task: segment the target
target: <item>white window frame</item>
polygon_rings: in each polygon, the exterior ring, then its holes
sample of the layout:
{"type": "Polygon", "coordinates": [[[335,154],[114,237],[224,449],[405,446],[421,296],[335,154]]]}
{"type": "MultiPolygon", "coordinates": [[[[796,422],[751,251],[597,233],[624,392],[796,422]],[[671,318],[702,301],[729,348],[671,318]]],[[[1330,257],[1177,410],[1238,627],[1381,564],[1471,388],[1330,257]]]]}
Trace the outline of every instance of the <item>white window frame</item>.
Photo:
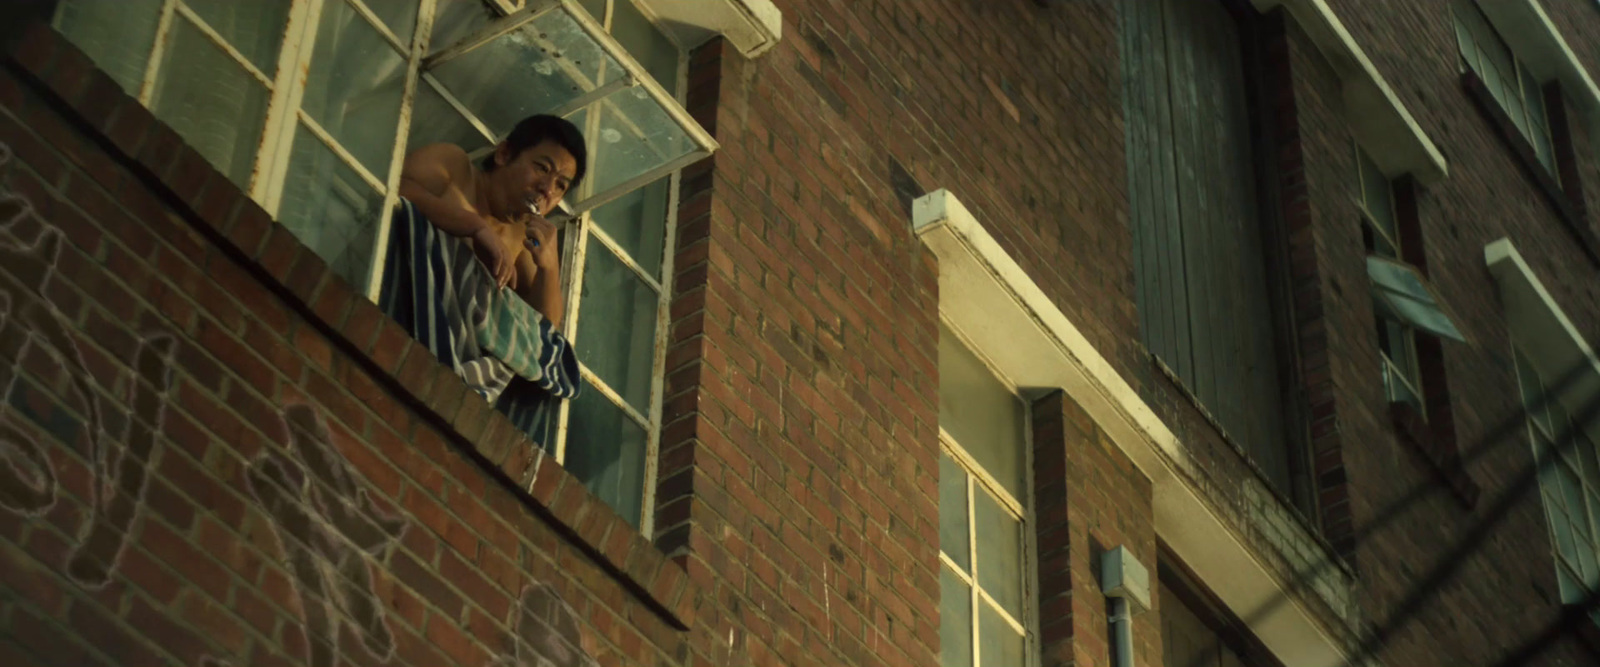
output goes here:
{"type": "MultiPolygon", "coordinates": [[[[1392,180],[1378,168],[1375,161],[1358,142],[1353,142],[1357,175],[1358,204],[1364,224],[1375,239],[1374,251],[1380,255],[1402,262],[1402,244],[1399,232],[1399,219],[1392,180]],[[1368,169],[1376,171],[1388,189],[1388,218],[1394,227],[1392,234],[1378,223],[1373,208],[1373,195],[1368,193],[1368,169]]],[[[1416,344],[1416,330],[1405,322],[1387,317],[1380,312],[1375,314],[1378,320],[1380,339],[1390,347],[1403,346],[1410,362],[1405,365],[1398,363],[1380,346],[1380,352],[1386,400],[1391,403],[1406,402],[1400,391],[1408,392],[1415,400],[1420,415],[1426,420],[1426,399],[1421,390],[1421,376],[1416,344]],[[1402,329],[1398,340],[1392,339],[1384,322],[1393,323],[1402,329]]]]}
{"type": "Polygon", "coordinates": [[[939,431],[941,452],[947,455],[967,473],[965,514],[968,542],[968,560],[972,574],[965,574],[941,546],[939,552],[941,567],[947,568],[969,588],[970,594],[972,659],[975,667],[983,667],[979,634],[982,605],[987,605],[1023,637],[1026,665],[1038,665],[1040,661],[1038,631],[1039,601],[1036,544],[1037,517],[1035,512],[1032,407],[1019,387],[990,360],[962,331],[956,322],[941,313],[941,319],[958,340],[1011,395],[1022,406],[1021,421],[1024,477],[1022,486],[1023,498],[1019,499],[1009,492],[941,425],[939,431]],[[1022,538],[1021,548],[1022,602],[1024,618],[1017,619],[999,605],[977,581],[978,553],[975,507],[976,493],[987,492],[1005,510],[1018,520],[1022,538]]]}
{"type": "Polygon", "coordinates": [[[1556,182],[1560,182],[1560,174],[1556,164],[1555,143],[1548,106],[1543,95],[1542,81],[1533,75],[1524,58],[1515,51],[1475,0],[1460,0],[1452,5],[1453,22],[1458,44],[1458,65],[1465,71],[1470,71],[1477,75],[1499,107],[1511,118],[1519,133],[1529,142],[1541,164],[1556,182]],[[1507,76],[1486,59],[1484,53],[1486,48],[1502,51],[1511,62],[1512,72],[1507,76]],[[1499,91],[1504,84],[1516,86],[1517,106],[1522,113],[1514,113],[1499,91]],[[1531,97],[1539,101],[1538,114],[1528,107],[1527,100],[1531,97]],[[1473,25],[1488,29],[1489,35],[1480,35],[1473,25]],[[1502,85],[1490,81],[1490,69],[1502,85]]]}
{"type": "Polygon", "coordinates": [[[1558,583],[1563,603],[1579,604],[1600,589],[1600,477],[1590,478],[1597,470],[1585,470],[1581,448],[1586,448],[1589,457],[1600,457],[1593,441],[1572,422],[1571,414],[1556,396],[1551,395],[1547,384],[1523,351],[1513,344],[1513,355],[1519,390],[1525,410],[1529,441],[1533,451],[1550,540],[1550,551],[1558,569],[1558,583]],[[1575,510],[1567,505],[1560,477],[1564,473],[1579,482],[1579,501],[1583,506],[1575,510]],[[1560,406],[1564,423],[1557,424],[1547,408],[1551,403],[1560,406]],[[1564,541],[1559,535],[1561,523],[1567,524],[1569,533],[1564,541]],[[1539,388],[1539,396],[1530,396],[1526,390],[1529,385],[1539,388]],[[1557,438],[1562,434],[1569,436],[1565,443],[1557,438]]]}
{"type": "MultiPolygon", "coordinates": [[[[661,278],[653,277],[615,240],[592,220],[593,206],[589,206],[565,223],[569,243],[563,250],[563,276],[567,316],[562,325],[563,333],[576,344],[582,312],[582,281],[588,257],[588,242],[591,237],[602,244],[635,275],[656,291],[658,297],[648,413],[641,413],[580,360],[580,374],[588,389],[599,393],[647,432],[639,528],[644,535],[653,535],[655,496],[659,470],[659,451],[663,401],[666,350],[669,339],[672,280],[675,269],[674,254],[682,165],[675,165],[665,177],[670,179],[662,249],[661,278]]],[[[565,465],[572,401],[561,401],[557,417],[555,442],[545,444],[559,462],[565,465]]],[[[687,87],[688,52],[680,47],[676,80],[672,85],[676,100],[682,104],[687,87]]],[[[604,0],[606,8],[603,17],[597,17],[607,34],[613,27],[615,3],[629,0],[604,0]]],[[[588,127],[583,128],[586,137],[598,132],[599,114],[590,114],[588,127]]],[[[627,192],[651,184],[653,180],[637,184],[627,192]]]]}
{"type": "MultiPolygon", "coordinates": [[[[431,45],[437,0],[405,0],[419,3],[413,34],[404,40],[368,7],[377,0],[292,0],[274,74],[264,73],[181,0],[164,0],[151,53],[137,97],[143,105],[150,106],[174,22],[187,20],[268,91],[269,98],[251,180],[244,189],[275,219],[279,214],[297,126],[301,125],[383,198],[382,212],[395,206],[415,96],[420,85],[430,85],[493,145],[500,140],[424,69],[477,45],[431,45]],[[406,72],[394,143],[387,174],[373,174],[301,107],[307,77],[300,75],[317,57],[313,53],[322,12],[332,3],[343,3],[355,11],[406,61],[406,72]]],[[[508,20],[529,21],[545,12],[564,7],[579,23],[586,23],[604,51],[615,57],[628,76],[549,112],[564,116],[622,85],[638,85],[658,101],[669,99],[679,103],[661,105],[693,141],[697,149],[567,208],[570,214],[586,211],[667,176],[715,151],[717,144],[681,107],[681,99],[657,84],[606,32],[611,12],[608,7],[605,25],[598,24],[575,0],[482,0],[508,20]]],[[[381,280],[390,223],[386,216],[377,221],[374,248],[363,290],[375,299],[381,280]]]]}
{"type": "MultiPolygon", "coordinates": [[[[1600,357],[1574,325],[1509,238],[1503,238],[1484,246],[1485,263],[1496,283],[1510,334],[1512,358],[1518,367],[1513,373],[1526,408],[1530,405],[1522,383],[1524,370],[1537,379],[1542,393],[1563,406],[1591,406],[1600,401],[1600,357]],[[1557,382],[1556,386],[1545,384],[1546,379],[1557,382]]],[[[1569,604],[1582,599],[1585,594],[1572,588],[1574,584],[1584,583],[1580,577],[1571,577],[1571,559],[1561,552],[1550,507],[1546,506],[1546,515],[1562,602],[1569,604]]],[[[1529,410],[1528,435],[1538,470],[1541,493],[1546,492],[1549,468],[1544,467],[1546,446],[1539,441],[1554,429],[1532,424],[1535,411],[1529,410]]],[[[1592,421],[1582,427],[1588,443],[1600,443],[1600,422],[1592,421]]],[[[1600,541],[1600,526],[1593,526],[1595,539],[1600,541]]],[[[1600,611],[1591,613],[1591,617],[1600,624],[1600,611]]],[[[1594,582],[1587,582],[1590,590],[1600,590],[1594,582]]]]}
{"type": "MultiPolygon", "coordinates": [[[[367,5],[396,0],[292,0],[274,75],[269,77],[181,0],[164,0],[153,46],[137,96],[142,105],[151,104],[175,21],[188,21],[267,90],[269,98],[248,194],[276,219],[279,213],[297,128],[304,125],[312,139],[319,141],[384,198],[381,212],[395,207],[418,86],[430,86],[493,146],[501,139],[426,70],[429,65],[460,54],[482,43],[430,44],[438,0],[405,0],[419,3],[413,35],[403,40],[367,5]],[[375,175],[336,140],[302,106],[307,77],[300,75],[316,57],[313,51],[323,10],[341,1],[355,11],[406,61],[405,79],[389,170],[375,175]]],[[[640,530],[652,534],[663,396],[665,351],[669,334],[671,289],[681,169],[717,149],[717,143],[682,109],[687,83],[688,53],[679,43],[675,80],[662,85],[626,54],[627,50],[610,37],[616,2],[630,0],[605,0],[603,16],[591,17],[584,6],[571,0],[482,0],[498,12],[506,26],[564,6],[579,23],[589,22],[590,31],[625,71],[624,78],[604,84],[548,113],[565,117],[623,86],[640,86],[659,99],[663,94],[676,104],[663,107],[686,130],[697,149],[599,193],[592,190],[596,181],[588,178],[563,207],[566,245],[563,251],[563,285],[566,309],[562,332],[576,343],[583,302],[583,280],[590,238],[601,244],[657,295],[648,410],[641,413],[580,360],[580,374],[589,389],[604,397],[647,433],[640,530]],[[663,179],[669,179],[660,275],[652,275],[618,242],[592,221],[593,209],[663,179]]],[[[365,292],[374,299],[380,285],[391,222],[386,215],[376,223],[375,242],[365,292]]],[[[544,443],[560,463],[565,464],[571,401],[562,401],[556,419],[554,442],[544,443]]],[[[587,114],[585,137],[598,136],[601,113],[587,114]]],[[[472,153],[474,161],[488,153],[486,149],[472,153]]],[[[586,81],[582,72],[570,71],[579,81],[586,81]]],[[[363,199],[367,193],[343,193],[363,199]]],[[[655,20],[640,7],[647,21],[655,20]]],[[[673,32],[661,30],[670,40],[673,32]]]]}

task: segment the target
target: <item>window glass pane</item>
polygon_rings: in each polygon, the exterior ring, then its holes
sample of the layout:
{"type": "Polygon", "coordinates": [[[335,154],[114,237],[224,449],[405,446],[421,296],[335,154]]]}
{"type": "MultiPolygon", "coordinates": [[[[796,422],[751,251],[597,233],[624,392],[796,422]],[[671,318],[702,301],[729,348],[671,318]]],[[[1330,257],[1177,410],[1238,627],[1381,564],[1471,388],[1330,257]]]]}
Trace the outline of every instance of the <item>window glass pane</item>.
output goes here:
{"type": "Polygon", "coordinates": [[[584,482],[585,486],[636,527],[640,525],[647,440],[647,432],[607,398],[591,388],[571,401],[568,426],[568,434],[563,467],[584,482]]]}
{"type": "Polygon", "coordinates": [[[1568,465],[1564,463],[1557,466],[1558,479],[1561,483],[1562,504],[1574,531],[1580,540],[1587,541],[1588,531],[1585,501],[1583,497],[1583,492],[1576,475],[1568,465]]]}
{"type": "Polygon", "coordinates": [[[670,179],[664,178],[632,192],[593,211],[592,219],[628,253],[630,257],[652,276],[660,278],[666,225],[670,179]]]}
{"type": "Polygon", "coordinates": [[[616,0],[614,4],[614,15],[610,33],[646,71],[667,91],[676,91],[680,50],[664,35],[636,8],[631,0],[616,0]]]}
{"type": "Polygon", "coordinates": [[[1556,569],[1562,603],[1571,605],[1585,603],[1588,593],[1570,569],[1571,565],[1558,563],[1556,569]]]}
{"type": "Polygon", "coordinates": [[[1541,380],[1531,363],[1520,351],[1514,351],[1516,369],[1525,407],[1530,419],[1538,426],[1542,427],[1547,434],[1554,434],[1551,423],[1545,410],[1545,399],[1541,380]]]}
{"type": "Polygon", "coordinates": [[[1478,61],[1479,56],[1474,37],[1462,18],[1462,13],[1467,10],[1457,7],[1454,12],[1455,26],[1458,43],[1462,57],[1470,69],[1477,71],[1481,66],[1478,61]]]}
{"type": "Polygon", "coordinates": [[[154,44],[163,0],[68,0],[60,5],[56,21],[57,29],[69,40],[76,45],[129,94],[137,96],[143,81],[147,64],[154,44]]]}
{"type": "Polygon", "coordinates": [[[1394,218],[1391,183],[1365,152],[1357,149],[1365,208],[1382,233],[1389,239],[1399,242],[1394,218]]]}
{"type": "Polygon", "coordinates": [[[1384,366],[1384,377],[1387,400],[1392,403],[1408,403],[1420,411],[1424,408],[1421,398],[1418,394],[1414,384],[1399,371],[1395,367],[1393,361],[1387,361],[1384,366]]]}
{"type": "Polygon", "coordinates": [[[939,473],[940,503],[940,548],[965,572],[971,573],[970,553],[967,473],[947,454],[941,452],[939,473]]]}
{"type": "Polygon", "coordinates": [[[940,326],[939,357],[940,426],[1015,498],[1023,498],[1024,459],[1023,404],[942,322],[940,326]]]}
{"type": "Polygon", "coordinates": [[[329,0],[324,4],[301,107],[380,181],[386,179],[393,152],[407,65],[406,61],[370,24],[343,1],[329,0]]]}
{"type": "Polygon", "coordinates": [[[1538,158],[1555,177],[1560,178],[1555,168],[1552,143],[1548,117],[1540,85],[1528,70],[1519,63],[1519,71],[1522,77],[1522,92],[1528,118],[1527,125],[1527,137],[1534,148],[1538,158]]]}
{"type": "Polygon", "coordinates": [[[665,110],[654,102],[642,86],[620,89],[603,99],[596,108],[601,109],[598,132],[589,138],[593,164],[591,172],[594,182],[590,193],[601,193],[644,174],[651,169],[688,154],[696,148],[682,128],[665,110]]]}
{"type": "Polygon", "coordinates": [[[613,78],[623,71],[565,12],[555,11],[547,14],[524,28],[494,40],[431,70],[448,91],[482,119],[497,136],[504,136],[521,119],[531,115],[549,112],[593,87],[603,65],[613,78]]]}
{"type": "Polygon", "coordinates": [[[1600,526],[1600,497],[1591,486],[1585,494],[1588,512],[1589,522],[1589,533],[1592,543],[1600,545],[1600,531],[1596,531],[1600,526]]]}
{"type": "Polygon", "coordinates": [[[603,23],[604,19],[607,0],[579,0],[579,4],[586,10],[597,23],[603,23]]]}
{"type": "Polygon", "coordinates": [[[1413,349],[1412,332],[1408,327],[1384,317],[1382,321],[1384,331],[1383,352],[1396,367],[1405,379],[1414,387],[1420,387],[1419,379],[1416,375],[1416,362],[1413,349]]]}
{"type": "Polygon", "coordinates": [[[1549,513],[1553,534],[1554,532],[1557,551],[1561,557],[1576,566],[1575,552],[1576,548],[1569,515],[1561,509],[1551,508],[1549,513]]]}
{"type": "Polygon", "coordinates": [[[1020,634],[996,612],[991,605],[985,603],[981,605],[979,636],[980,647],[978,664],[982,667],[1015,667],[1023,665],[1024,645],[1024,636],[1020,634]]]}
{"type": "Polygon", "coordinates": [[[374,249],[376,225],[379,220],[383,197],[316,137],[301,125],[296,131],[279,214],[280,221],[304,243],[311,248],[339,274],[353,285],[364,285],[370,267],[374,249]]]}
{"type": "Polygon", "coordinates": [[[436,52],[447,48],[485,26],[497,15],[484,0],[437,0],[434,22],[429,46],[430,52],[436,52]]]}
{"type": "Polygon", "coordinates": [[[978,585],[1016,619],[1022,616],[1022,539],[1021,522],[980,487],[974,487],[979,489],[974,497],[974,524],[976,533],[978,585]]]}
{"type": "Polygon", "coordinates": [[[412,43],[415,31],[415,24],[419,7],[419,0],[360,0],[376,15],[380,18],[402,43],[408,45],[412,43]]]}
{"type": "Polygon", "coordinates": [[[656,323],[659,305],[659,295],[596,239],[590,238],[588,245],[582,289],[581,313],[576,338],[576,349],[579,360],[609,385],[639,412],[648,414],[654,358],[656,323]]]}
{"type": "Polygon", "coordinates": [[[941,621],[940,628],[941,650],[941,667],[968,667],[972,666],[972,622],[970,588],[947,567],[941,565],[941,621]]]}
{"type": "Polygon", "coordinates": [[[269,78],[274,77],[281,45],[292,3],[227,0],[182,0],[188,7],[256,67],[269,78]]]}
{"type": "Polygon", "coordinates": [[[449,105],[433,86],[423,81],[419,81],[413,104],[413,112],[407,149],[411,151],[435,143],[448,143],[462,148],[469,153],[489,145],[490,141],[449,105]]]}
{"type": "Polygon", "coordinates": [[[150,105],[155,115],[168,123],[196,150],[241,188],[248,189],[264,120],[269,91],[187,20],[175,17],[161,68],[160,78],[150,105]]]}

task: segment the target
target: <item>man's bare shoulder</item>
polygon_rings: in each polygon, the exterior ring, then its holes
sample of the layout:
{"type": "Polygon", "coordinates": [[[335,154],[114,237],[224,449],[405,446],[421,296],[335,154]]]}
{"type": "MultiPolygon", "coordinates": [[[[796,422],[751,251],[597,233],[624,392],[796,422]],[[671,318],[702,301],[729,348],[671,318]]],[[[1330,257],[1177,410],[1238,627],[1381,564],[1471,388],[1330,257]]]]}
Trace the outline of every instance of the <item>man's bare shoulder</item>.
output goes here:
{"type": "Polygon", "coordinates": [[[443,168],[453,175],[464,175],[472,173],[472,165],[468,153],[460,147],[450,143],[436,143],[421,147],[409,153],[405,159],[407,166],[443,168]]]}

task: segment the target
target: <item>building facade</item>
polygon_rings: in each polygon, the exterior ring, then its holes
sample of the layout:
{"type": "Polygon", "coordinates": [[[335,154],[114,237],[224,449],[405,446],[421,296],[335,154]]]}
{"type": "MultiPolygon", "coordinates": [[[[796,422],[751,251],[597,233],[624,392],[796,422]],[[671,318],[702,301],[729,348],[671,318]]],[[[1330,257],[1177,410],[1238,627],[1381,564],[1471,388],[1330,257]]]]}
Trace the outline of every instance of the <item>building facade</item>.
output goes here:
{"type": "Polygon", "coordinates": [[[281,3],[58,0],[0,6],[0,386],[0,660],[7,664],[784,665],[1600,665],[1600,421],[1600,237],[1588,202],[1600,201],[1600,8],[1589,0],[1053,0],[285,0],[281,3]],[[529,113],[565,115],[589,137],[592,173],[561,215],[566,316],[585,387],[540,433],[515,427],[375,305],[406,150],[441,140],[480,153],[529,113]]]}

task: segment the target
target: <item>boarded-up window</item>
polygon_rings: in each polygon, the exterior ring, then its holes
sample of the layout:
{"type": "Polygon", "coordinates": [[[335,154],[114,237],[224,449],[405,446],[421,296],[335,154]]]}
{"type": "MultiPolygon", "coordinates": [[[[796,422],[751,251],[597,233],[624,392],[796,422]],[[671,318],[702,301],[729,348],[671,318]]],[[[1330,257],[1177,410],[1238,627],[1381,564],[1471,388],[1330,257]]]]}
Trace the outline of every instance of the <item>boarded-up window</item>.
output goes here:
{"type": "Polygon", "coordinates": [[[1282,300],[1284,282],[1268,266],[1268,252],[1281,253],[1281,241],[1266,242],[1274,227],[1264,222],[1258,166],[1241,24],[1220,0],[1153,0],[1120,3],[1130,202],[1138,303],[1144,343],[1177,377],[1234,442],[1243,448],[1281,491],[1292,494],[1290,450],[1285,401],[1286,331],[1274,300],[1282,300]]]}

